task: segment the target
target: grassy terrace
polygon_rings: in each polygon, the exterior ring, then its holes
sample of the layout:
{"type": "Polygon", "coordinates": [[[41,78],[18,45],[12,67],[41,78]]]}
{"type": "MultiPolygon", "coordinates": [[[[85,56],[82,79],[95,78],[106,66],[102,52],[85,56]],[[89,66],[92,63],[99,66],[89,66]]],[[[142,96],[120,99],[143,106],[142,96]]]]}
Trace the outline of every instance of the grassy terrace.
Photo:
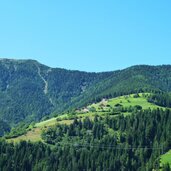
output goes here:
{"type": "MultiPolygon", "coordinates": [[[[110,99],[106,101],[105,101],[95,104],[90,105],[89,107],[95,107],[97,111],[101,111],[100,107],[104,105],[104,106],[111,105],[109,106],[113,107],[118,104],[122,105],[123,107],[127,107],[139,105],[142,106],[143,110],[144,109],[152,108],[151,109],[161,108],[161,107],[154,104],[148,102],[146,97],[141,93],[140,95],[139,93],[139,97],[135,98],[133,94],[131,95],[126,96],[122,96],[115,98],[110,99]]],[[[109,109],[108,107],[104,107],[103,110],[107,110],[109,109]]],[[[146,94],[147,96],[147,93],[146,94]]]]}

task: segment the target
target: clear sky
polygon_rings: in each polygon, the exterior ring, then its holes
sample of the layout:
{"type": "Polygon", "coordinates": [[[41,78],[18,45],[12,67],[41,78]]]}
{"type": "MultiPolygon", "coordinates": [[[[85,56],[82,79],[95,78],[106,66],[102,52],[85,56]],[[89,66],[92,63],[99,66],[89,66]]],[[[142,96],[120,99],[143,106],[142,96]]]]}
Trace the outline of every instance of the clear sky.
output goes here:
{"type": "Polygon", "coordinates": [[[153,65],[164,64],[171,64],[171,0],[27,0],[0,0],[0,58],[35,59],[44,64],[55,67],[88,71],[106,71],[120,69],[137,64],[149,64],[153,65]]]}

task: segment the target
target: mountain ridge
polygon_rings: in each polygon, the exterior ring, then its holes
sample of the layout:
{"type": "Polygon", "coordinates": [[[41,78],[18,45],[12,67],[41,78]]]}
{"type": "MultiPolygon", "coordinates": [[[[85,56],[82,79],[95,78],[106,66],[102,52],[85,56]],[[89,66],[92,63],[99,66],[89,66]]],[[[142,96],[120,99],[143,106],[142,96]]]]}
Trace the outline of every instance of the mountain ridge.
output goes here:
{"type": "Polygon", "coordinates": [[[89,103],[103,99],[101,98],[115,97],[119,95],[141,92],[156,91],[171,91],[171,65],[149,66],[151,65],[136,65],[125,69],[108,72],[89,72],[74,70],[70,70],[59,68],[52,68],[40,63],[35,60],[0,59],[0,119],[10,124],[14,125],[23,120],[32,121],[40,121],[42,118],[51,114],[58,114],[65,111],[70,110],[84,106],[89,103]]]}
{"type": "Polygon", "coordinates": [[[60,67],[52,67],[42,63],[37,60],[33,59],[23,59],[7,58],[2,58],[1,56],[0,61],[1,62],[12,62],[21,63],[30,62],[34,62],[40,65],[53,69],[57,69],[71,71],[76,71],[88,73],[104,73],[120,71],[129,69],[139,67],[171,67],[171,64],[162,64],[158,65],[144,64],[137,64],[121,68],[122,69],[114,69],[110,71],[97,71],[99,72],[93,71],[87,71],[75,69],[68,69],[60,67]]]}

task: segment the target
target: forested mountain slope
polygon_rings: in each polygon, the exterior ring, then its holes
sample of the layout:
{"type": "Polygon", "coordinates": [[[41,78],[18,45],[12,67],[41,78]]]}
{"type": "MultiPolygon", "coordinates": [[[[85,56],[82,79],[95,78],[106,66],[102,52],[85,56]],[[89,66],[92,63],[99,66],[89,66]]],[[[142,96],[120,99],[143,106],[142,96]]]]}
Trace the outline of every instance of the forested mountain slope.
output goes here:
{"type": "Polygon", "coordinates": [[[44,116],[49,114],[55,110],[59,111],[63,111],[63,104],[67,103],[73,98],[80,95],[88,87],[98,81],[108,77],[112,73],[106,73],[100,74],[90,73],[75,71],[70,71],[62,69],[53,69],[46,66],[40,64],[36,61],[30,60],[10,60],[6,59],[0,61],[0,117],[5,121],[13,123],[17,123],[24,119],[31,120],[40,120],[44,116]]]}
{"type": "Polygon", "coordinates": [[[116,96],[140,92],[148,92],[152,90],[162,91],[166,91],[167,92],[171,91],[171,65],[156,66],[138,65],[140,66],[135,66],[122,70],[113,72],[113,74],[107,78],[105,79],[100,81],[90,88],[74,100],[73,104],[78,104],[78,107],[81,103],[90,102],[99,101],[103,97],[111,98],[112,97],[118,97],[116,96]]]}
{"type": "Polygon", "coordinates": [[[114,97],[118,95],[133,93],[139,91],[149,91],[154,90],[171,91],[171,65],[161,66],[149,66],[143,65],[131,67],[123,70],[117,71],[98,73],[91,73],[61,69],[57,68],[51,68],[41,64],[33,60],[17,60],[1,59],[0,62],[0,119],[9,123],[10,124],[15,124],[23,120],[32,121],[39,120],[43,117],[52,113],[59,113],[72,108],[78,108],[94,101],[98,101],[105,97],[114,97]]]}

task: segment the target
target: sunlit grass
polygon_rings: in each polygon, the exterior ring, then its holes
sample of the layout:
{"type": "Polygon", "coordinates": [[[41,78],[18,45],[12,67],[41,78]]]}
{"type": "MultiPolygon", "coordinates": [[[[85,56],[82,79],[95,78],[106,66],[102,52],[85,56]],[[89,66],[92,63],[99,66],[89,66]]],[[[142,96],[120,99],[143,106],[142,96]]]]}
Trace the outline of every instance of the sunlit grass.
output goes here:
{"type": "MultiPolygon", "coordinates": [[[[18,141],[24,140],[28,141],[29,140],[34,142],[37,141],[42,141],[41,137],[41,133],[43,129],[47,129],[49,127],[53,126],[57,124],[68,124],[68,125],[72,123],[74,119],[72,118],[76,117],[82,120],[86,117],[88,117],[93,120],[95,115],[105,116],[110,113],[112,109],[116,107],[115,105],[119,104],[123,106],[121,107],[128,107],[132,106],[133,107],[137,105],[139,105],[143,108],[141,109],[145,109],[152,108],[150,109],[162,108],[154,104],[148,102],[146,97],[142,94],[140,94],[138,95],[140,96],[135,98],[133,94],[131,95],[126,96],[122,96],[115,98],[113,98],[108,100],[104,100],[101,102],[87,106],[87,110],[93,107],[97,110],[93,111],[83,112],[84,111],[75,112],[75,114],[69,114],[71,113],[61,115],[57,117],[52,118],[45,121],[40,122],[35,124],[34,127],[30,128],[26,134],[18,137],[17,138],[13,138],[8,140],[9,141],[20,142],[18,141]]],[[[125,111],[124,116],[131,115],[131,112],[126,112],[125,111]]],[[[114,115],[110,117],[114,117],[118,115],[114,115]]]]}
{"type": "Polygon", "coordinates": [[[161,156],[161,165],[163,165],[169,163],[169,164],[171,168],[171,150],[169,151],[165,154],[161,156]]]}

